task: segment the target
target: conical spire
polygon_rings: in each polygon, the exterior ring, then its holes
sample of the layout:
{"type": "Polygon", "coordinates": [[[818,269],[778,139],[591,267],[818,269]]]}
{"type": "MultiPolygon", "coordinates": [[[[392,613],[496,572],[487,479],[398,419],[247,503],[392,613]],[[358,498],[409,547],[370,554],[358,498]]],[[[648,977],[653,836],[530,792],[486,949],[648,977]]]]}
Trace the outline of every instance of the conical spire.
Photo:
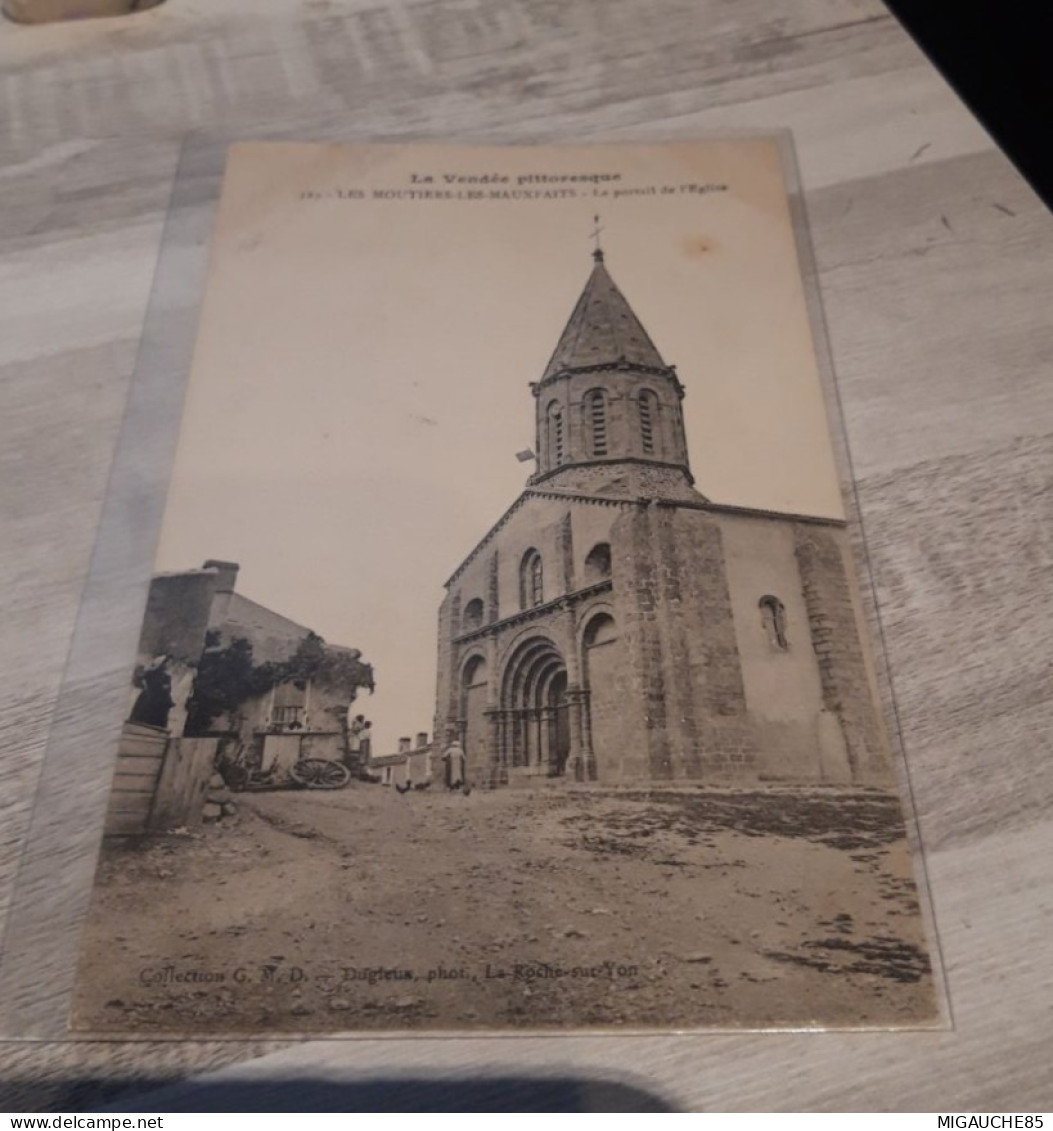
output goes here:
{"type": "Polygon", "coordinates": [[[668,370],[654,344],[606,269],[602,250],[597,247],[593,254],[594,264],[591,274],[549,361],[542,380],[562,371],[621,364],[653,370],[668,370]]]}

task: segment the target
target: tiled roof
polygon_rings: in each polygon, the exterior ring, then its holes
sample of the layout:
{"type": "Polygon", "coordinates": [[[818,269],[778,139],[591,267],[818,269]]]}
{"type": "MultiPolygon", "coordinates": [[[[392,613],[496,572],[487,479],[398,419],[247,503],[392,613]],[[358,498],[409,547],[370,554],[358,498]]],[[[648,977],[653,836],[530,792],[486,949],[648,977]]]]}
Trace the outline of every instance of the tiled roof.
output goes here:
{"type": "Polygon", "coordinates": [[[596,253],[593,270],[563,332],[545,371],[544,379],[563,370],[617,363],[623,359],[627,364],[663,369],[667,367],[654,344],[606,269],[601,253],[596,253]]]}

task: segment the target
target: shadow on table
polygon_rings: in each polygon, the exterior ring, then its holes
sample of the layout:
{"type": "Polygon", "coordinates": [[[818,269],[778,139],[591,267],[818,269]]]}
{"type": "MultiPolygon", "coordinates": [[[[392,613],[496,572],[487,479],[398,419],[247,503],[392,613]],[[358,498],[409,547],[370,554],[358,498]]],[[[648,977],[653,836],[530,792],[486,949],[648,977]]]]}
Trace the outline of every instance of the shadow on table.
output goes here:
{"type": "Polygon", "coordinates": [[[261,1080],[184,1082],[148,1092],[140,1083],[133,1094],[114,1095],[104,1109],[108,1112],[291,1112],[671,1112],[676,1110],[665,1101],[637,1087],[606,1080],[571,1077],[548,1078],[507,1076],[470,1079],[393,1078],[348,1082],[319,1079],[261,1080]]]}

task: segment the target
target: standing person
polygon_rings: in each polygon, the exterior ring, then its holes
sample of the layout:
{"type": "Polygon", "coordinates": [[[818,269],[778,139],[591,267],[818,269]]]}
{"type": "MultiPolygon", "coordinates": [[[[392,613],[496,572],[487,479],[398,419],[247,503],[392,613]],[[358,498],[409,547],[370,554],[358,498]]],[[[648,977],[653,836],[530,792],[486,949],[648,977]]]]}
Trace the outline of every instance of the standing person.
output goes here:
{"type": "Polygon", "coordinates": [[[130,716],[129,721],[162,729],[167,729],[169,714],[175,704],[171,694],[172,680],[168,668],[168,655],[161,655],[145,668],[138,671],[133,682],[135,686],[141,689],[134,703],[130,716]]]}
{"type": "Polygon", "coordinates": [[[465,753],[457,739],[453,738],[442,755],[442,759],[444,763],[445,781],[448,790],[461,789],[467,792],[467,786],[465,778],[465,753]]]}
{"type": "Polygon", "coordinates": [[[371,729],[372,725],[370,721],[363,719],[361,732],[359,737],[360,745],[360,753],[362,764],[367,767],[371,756],[371,729]]]}
{"type": "Polygon", "coordinates": [[[348,737],[347,741],[348,749],[348,768],[356,771],[365,769],[364,759],[362,757],[362,733],[365,723],[364,715],[358,714],[348,724],[348,737]]]}

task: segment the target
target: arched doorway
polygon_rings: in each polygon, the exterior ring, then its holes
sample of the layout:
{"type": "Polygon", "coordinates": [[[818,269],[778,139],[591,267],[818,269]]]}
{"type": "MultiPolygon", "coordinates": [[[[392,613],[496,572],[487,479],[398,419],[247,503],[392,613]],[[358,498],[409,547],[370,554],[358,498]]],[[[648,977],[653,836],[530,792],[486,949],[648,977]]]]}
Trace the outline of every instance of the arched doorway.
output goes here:
{"type": "Polygon", "coordinates": [[[588,697],[588,714],[591,748],[596,760],[597,773],[601,780],[618,775],[617,765],[624,742],[626,690],[623,658],[615,620],[608,612],[597,612],[586,624],[583,636],[583,674],[588,697]]]}
{"type": "Polygon", "coordinates": [[[545,636],[525,640],[516,649],[505,670],[501,700],[504,746],[508,766],[521,772],[543,776],[559,776],[565,773],[570,749],[570,730],[567,701],[567,670],[563,658],[555,644],[545,636]]]}
{"type": "Polygon", "coordinates": [[[462,670],[460,704],[460,716],[463,727],[462,743],[465,753],[469,780],[478,780],[488,767],[487,730],[485,714],[488,700],[488,672],[485,657],[477,655],[469,659],[462,670]]]}

